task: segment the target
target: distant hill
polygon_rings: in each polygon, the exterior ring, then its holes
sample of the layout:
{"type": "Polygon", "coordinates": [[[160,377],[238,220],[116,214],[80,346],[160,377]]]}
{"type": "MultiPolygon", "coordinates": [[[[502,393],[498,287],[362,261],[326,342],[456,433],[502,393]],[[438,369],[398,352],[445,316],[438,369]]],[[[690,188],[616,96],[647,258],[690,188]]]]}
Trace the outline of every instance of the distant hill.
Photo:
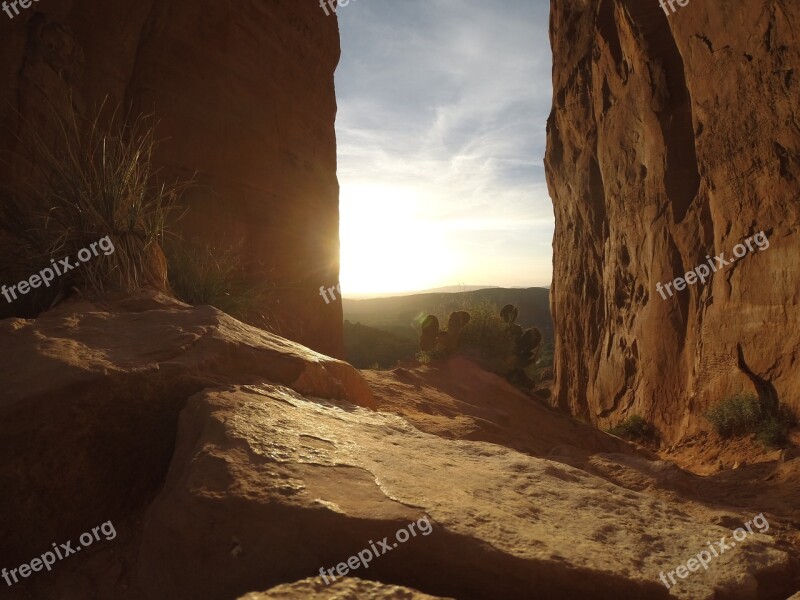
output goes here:
{"type": "Polygon", "coordinates": [[[353,323],[358,323],[393,333],[406,338],[416,338],[418,334],[413,325],[427,314],[448,313],[454,310],[461,310],[466,305],[475,304],[487,301],[494,303],[499,308],[506,304],[514,304],[519,310],[518,323],[524,327],[538,327],[546,339],[553,339],[553,329],[549,306],[549,290],[544,288],[489,288],[455,293],[424,293],[383,298],[363,299],[343,299],[344,318],[353,323]]]}
{"type": "Polygon", "coordinates": [[[481,285],[454,285],[409,292],[402,292],[381,294],[377,295],[359,294],[348,295],[348,298],[357,299],[373,299],[395,297],[416,295],[432,293],[456,293],[495,288],[499,286],[481,285]]]}
{"type": "Polygon", "coordinates": [[[361,369],[377,367],[383,369],[391,368],[399,362],[413,357],[419,349],[419,344],[416,338],[402,337],[386,331],[344,320],[344,335],[346,360],[355,367],[361,369]]]}

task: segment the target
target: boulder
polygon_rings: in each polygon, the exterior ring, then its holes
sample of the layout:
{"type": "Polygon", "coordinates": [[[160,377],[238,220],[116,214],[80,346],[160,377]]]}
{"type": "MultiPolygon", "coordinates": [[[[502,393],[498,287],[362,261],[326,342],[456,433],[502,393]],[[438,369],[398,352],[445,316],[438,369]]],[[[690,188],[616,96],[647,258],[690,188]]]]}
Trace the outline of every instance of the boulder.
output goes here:
{"type": "Polygon", "coordinates": [[[163,297],[150,296],[103,307],[84,302],[68,303],[35,320],[9,319],[0,322],[0,379],[3,385],[0,395],[0,514],[16,516],[0,520],[0,563],[15,564],[40,553],[54,541],[68,539],[108,519],[127,514],[141,506],[162,483],[174,449],[178,415],[189,397],[204,388],[269,380],[320,398],[344,399],[364,407],[374,407],[374,397],[358,372],[350,365],[241,322],[209,306],[193,308],[163,297]]]}
{"type": "Polygon", "coordinates": [[[379,410],[401,415],[420,430],[447,438],[497,443],[531,455],[552,458],[554,449],[567,445],[575,449],[575,458],[600,453],[629,453],[652,459],[658,458],[653,452],[594,428],[550,407],[540,399],[524,393],[504,379],[482,368],[470,358],[457,356],[438,363],[407,368],[400,367],[390,371],[367,370],[361,371],[374,393],[379,410]]]}
{"type": "Polygon", "coordinates": [[[490,443],[446,439],[422,432],[397,415],[366,410],[343,401],[322,400],[275,384],[265,383],[202,391],[191,398],[181,416],[176,451],[163,489],[146,513],[137,580],[144,597],[227,599],[257,589],[328,573],[328,569],[343,567],[343,573],[423,590],[435,595],[463,598],[666,598],[709,599],[739,589],[755,599],[761,578],[787,572],[790,558],[767,535],[753,534],[739,547],[716,558],[709,572],[693,573],[668,590],[660,580],[660,572],[674,570],[707,547],[707,542],[731,535],[731,530],[713,522],[716,511],[688,501],[679,505],[620,487],[587,472],[490,443]],[[348,567],[349,559],[376,544],[379,554],[373,560],[348,567]],[[426,535],[400,535],[399,531],[425,520],[431,525],[426,535]]]}
{"type": "Polygon", "coordinates": [[[445,598],[432,596],[407,588],[354,578],[345,578],[327,585],[319,578],[309,578],[290,584],[279,585],[263,593],[250,593],[242,596],[239,600],[359,600],[454,600],[445,598]]]}

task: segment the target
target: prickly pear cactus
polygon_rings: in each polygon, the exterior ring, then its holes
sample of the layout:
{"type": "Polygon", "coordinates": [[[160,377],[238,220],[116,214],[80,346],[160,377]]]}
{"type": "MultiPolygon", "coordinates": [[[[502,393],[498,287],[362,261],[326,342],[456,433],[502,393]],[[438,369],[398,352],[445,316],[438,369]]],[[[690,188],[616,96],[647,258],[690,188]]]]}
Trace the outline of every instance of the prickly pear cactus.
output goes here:
{"type": "Polygon", "coordinates": [[[533,348],[538,348],[542,341],[543,337],[541,331],[535,327],[529,330],[532,334],[532,340],[533,348]]]}
{"type": "Polygon", "coordinates": [[[444,347],[446,351],[451,353],[457,351],[460,341],[460,335],[463,329],[470,322],[470,316],[468,312],[464,311],[452,312],[449,318],[447,334],[444,338],[444,347]]]}
{"type": "Polygon", "coordinates": [[[520,369],[524,369],[535,363],[536,352],[542,339],[541,332],[536,328],[525,330],[520,338],[515,341],[514,349],[516,368],[520,369]]]}
{"type": "Polygon", "coordinates": [[[500,313],[501,318],[507,323],[507,332],[513,343],[511,353],[506,362],[509,368],[507,376],[508,380],[517,385],[528,388],[532,386],[533,382],[525,372],[526,368],[534,364],[538,355],[540,345],[542,341],[542,334],[536,327],[523,331],[522,327],[515,322],[518,316],[518,309],[510,304],[503,307],[500,313]]]}
{"type": "Polygon", "coordinates": [[[423,351],[430,351],[434,349],[440,336],[438,319],[433,315],[428,315],[422,323],[420,341],[420,349],[423,351]]]}
{"type": "Polygon", "coordinates": [[[502,319],[510,326],[515,323],[518,316],[518,310],[513,304],[508,304],[503,307],[500,314],[502,319]]]}

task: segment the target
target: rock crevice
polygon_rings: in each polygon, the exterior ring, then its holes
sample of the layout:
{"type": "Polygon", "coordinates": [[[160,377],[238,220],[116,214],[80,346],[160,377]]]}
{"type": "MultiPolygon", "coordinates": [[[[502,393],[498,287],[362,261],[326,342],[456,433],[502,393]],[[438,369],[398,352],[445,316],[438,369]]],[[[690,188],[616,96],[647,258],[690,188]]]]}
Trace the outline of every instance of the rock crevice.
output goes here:
{"type": "Polygon", "coordinates": [[[635,413],[655,423],[668,443],[704,427],[700,416],[712,405],[730,395],[771,385],[777,399],[800,413],[800,374],[789,366],[800,360],[800,313],[796,283],[800,270],[797,205],[800,146],[800,94],[793,74],[800,62],[796,31],[800,31],[800,9],[764,0],[744,0],[735,4],[693,2],[667,17],[657,3],[631,0],[561,0],[552,3],[551,32],[554,60],[553,109],[548,121],[547,178],[555,213],[554,266],[551,305],[556,327],[556,403],[605,427],[635,413]],[[708,280],[662,298],[655,285],[668,283],[722,252],[729,259],[735,246],[759,231],[768,232],[769,248],[754,251],[715,272],[708,280]],[[739,369],[739,347],[749,358],[750,376],[739,369]],[[630,347],[610,340],[637,341],[637,357],[632,356],[630,347]]]}

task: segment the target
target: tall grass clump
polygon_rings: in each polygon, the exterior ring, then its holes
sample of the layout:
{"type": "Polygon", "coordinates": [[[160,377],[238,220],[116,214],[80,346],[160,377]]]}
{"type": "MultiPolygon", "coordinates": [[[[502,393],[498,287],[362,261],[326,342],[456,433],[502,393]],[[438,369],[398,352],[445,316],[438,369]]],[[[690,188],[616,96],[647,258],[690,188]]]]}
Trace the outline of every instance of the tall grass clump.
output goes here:
{"type": "Polygon", "coordinates": [[[277,329],[276,316],[269,309],[275,302],[275,284],[266,277],[257,275],[254,269],[243,258],[244,254],[241,244],[212,244],[194,240],[171,242],[167,246],[169,282],[175,295],[186,303],[194,305],[211,305],[238,319],[273,331],[277,329]]]}
{"type": "Polygon", "coordinates": [[[796,422],[795,417],[787,406],[781,405],[772,406],[759,400],[756,395],[740,393],[732,396],[719,403],[707,412],[705,416],[709,420],[717,434],[723,438],[738,437],[750,434],[755,434],[758,441],[769,447],[782,447],[788,442],[788,431],[796,422]]]}
{"type": "Polygon", "coordinates": [[[114,254],[98,256],[54,281],[53,287],[32,300],[40,311],[55,297],[75,289],[88,295],[100,295],[113,290],[132,292],[145,287],[167,290],[166,263],[162,249],[164,228],[179,197],[189,184],[185,182],[159,183],[153,164],[153,152],[156,147],[155,126],[152,115],[122,116],[116,110],[105,126],[101,124],[102,107],[93,119],[82,118],[73,108],[61,113],[51,107],[51,116],[44,126],[25,124],[30,132],[19,140],[22,148],[31,155],[32,166],[27,183],[14,190],[5,190],[0,196],[0,279],[15,283],[49,265],[51,259],[70,257],[73,264],[79,250],[108,235],[115,247],[114,254]]]}

